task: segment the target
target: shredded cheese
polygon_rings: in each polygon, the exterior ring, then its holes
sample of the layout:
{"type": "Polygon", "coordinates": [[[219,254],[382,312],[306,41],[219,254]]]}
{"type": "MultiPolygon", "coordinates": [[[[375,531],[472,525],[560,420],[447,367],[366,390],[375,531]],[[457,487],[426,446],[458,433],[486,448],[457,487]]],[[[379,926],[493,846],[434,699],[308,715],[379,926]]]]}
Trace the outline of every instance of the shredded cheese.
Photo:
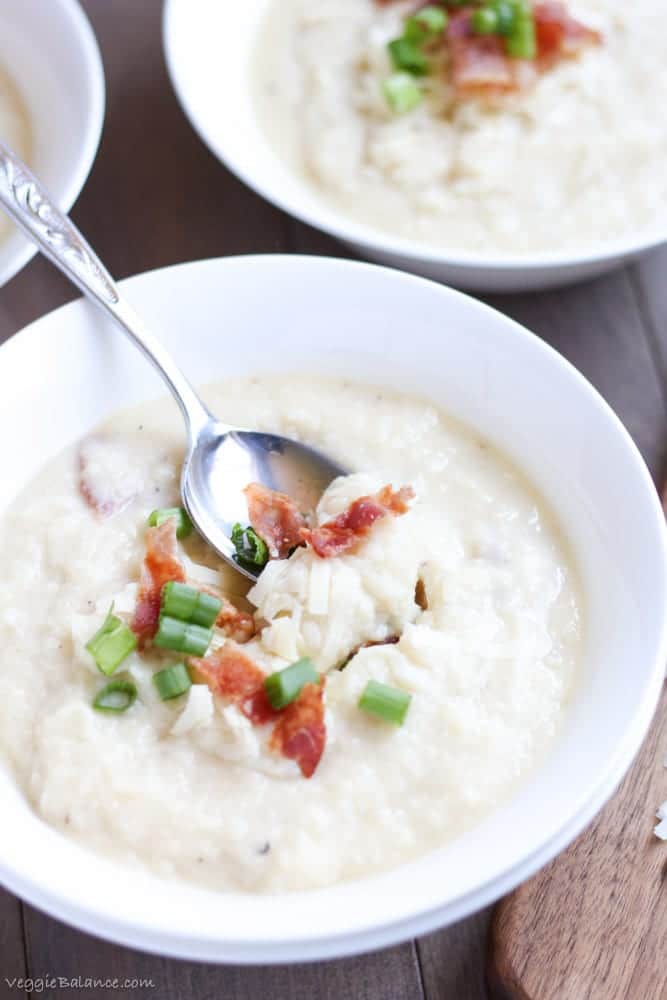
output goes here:
{"type": "Polygon", "coordinates": [[[175,736],[181,736],[195,728],[209,724],[213,720],[214,708],[213,698],[209,688],[205,685],[196,684],[192,686],[189,691],[186,705],[171,729],[171,734],[175,736]]]}

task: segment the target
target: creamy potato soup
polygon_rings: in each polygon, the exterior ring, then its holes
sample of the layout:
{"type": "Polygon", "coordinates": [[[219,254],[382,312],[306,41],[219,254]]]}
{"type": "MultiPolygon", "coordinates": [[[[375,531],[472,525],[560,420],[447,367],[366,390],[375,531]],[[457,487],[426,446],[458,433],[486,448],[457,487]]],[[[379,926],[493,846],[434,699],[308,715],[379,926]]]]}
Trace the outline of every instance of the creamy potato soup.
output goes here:
{"type": "Polygon", "coordinates": [[[496,4],[473,1],[463,10],[456,5],[432,5],[448,18],[446,28],[437,18],[420,26],[409,20],[420,5],[409,0],[272,0],[260,35],[252,72],[259,118],[273,146],[319,195],[348,216],[396,235],[438,246],[493,255],[517,255],[556,251],[578,252],[632,234],[664,233],[667,220],[667,130],[664,112],[667,96],[663,6],[653,0],[576,0],[532,3],[534,27],[517,17],[514,35],[503,35],[496,4]]]}
{"type": "Polygon", "coordinates": [[[505,801],[534,770],[555,738],[577,676],[583,635],[575,567],[545,503],[505,458],[431,404],[409,396],[344,381],[285,376],[234,380],[203,393],[224,421],[283,433],[322,448],[352,472],[330,484],[315,511],[302,511],[288,498],[251,485],[247,492],[249,518],[234,531],[239,560],[264,567],[255,585],[216,557],[192,530],[179,507],[179,473],[185,447],[179,413],[171,400],[124,412],[52,461],[4,515],[1,529],[0,640],[3,650],[0,749],[39,816],[78,842],[121,862],[210,887],[258,892],[309,889],[384,871],[460,836],[505,801]]]}
{"type": "MultiPolygon", "coordinates": [[[[12,80],[0,69],[0,138],[8,145],[24,160],[29,160],[32,152],[32,140],[30,124],[27,113],[22,100],[12,80]]],[[[16,229],[8,218],[2,213],[0,217],[0,240],[3,240],[16,229]]]]}

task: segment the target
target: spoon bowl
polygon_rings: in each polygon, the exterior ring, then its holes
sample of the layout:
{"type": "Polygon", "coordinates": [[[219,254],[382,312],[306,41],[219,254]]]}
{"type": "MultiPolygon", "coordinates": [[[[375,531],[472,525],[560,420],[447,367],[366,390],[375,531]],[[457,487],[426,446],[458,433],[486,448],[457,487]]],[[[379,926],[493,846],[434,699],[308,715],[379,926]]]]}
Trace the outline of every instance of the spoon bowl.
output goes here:
{"type": "Polygon", "coordinates": [[[255,579],[262,567],[256,570],[235,561],[235,548],[230,539],[232,528],[235,523],[247,524],[247,510],[243,490],[249,483],[257,482],[288,495],[305,511],[312,510],[329,483],[347,471],[323,454],[292,439],[272,434],[228,427],[212,420],[204,425],[190,449],[182,470],[181,493],[184,505],[196,529],[222,557],[251,579],[255,579]]]}
{"type": "Polygon", "coordinates": [[[35,244],[92,302],[114,319],[129,339],[155,367],[176,399],[186,424],[188,447],[181,480],[182,501],[196,529],[224,560],[253,580],[256,574],[235,561],[235,548],[229,537],[234,523],[247,524],[247,505],[242,490],[253,481],[287,494],[305,510],[311,510],[330,482],[346,471],[321,453],[294,440],[272,434],[224,426],[210,413],[164,347],[148,330],[120,294],[112,278],[71,220],[58,210],[52,198],[17,155],[0,142],[0,205],[35,244]]]}

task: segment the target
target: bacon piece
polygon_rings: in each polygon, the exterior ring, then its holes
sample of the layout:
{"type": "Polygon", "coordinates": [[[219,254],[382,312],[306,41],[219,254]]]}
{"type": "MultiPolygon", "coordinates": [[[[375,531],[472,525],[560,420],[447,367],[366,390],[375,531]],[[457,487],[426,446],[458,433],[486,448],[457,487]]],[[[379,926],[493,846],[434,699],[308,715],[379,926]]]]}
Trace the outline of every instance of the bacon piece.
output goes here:
{"type": "Polygon", "coordinates": [[[323,696],[324,683],[306,685],[296,700],[282,710],[276,710],[271,706],[264,688],[265,674],[243,651],[230,644],[225,646],[203,659],[189,657],[188,663],[197,680],[207,683],[214,694],[230,700],[256,726],[277,720],[269,741],[270,749],[296,761],[305,777],[311,777],[323,753],[326,737],[323,696]]]}
{"type": "Polygon", "coordinates": [[[267,545],[271,558],[285,558],[293,548],[302,544],[305,519],[292,499],[285,494],[272,490],[258,483],[251,483],[243,490],[247,500],[250,522],[254,530],[267,545]]]}
{"type": "Polygon", "coordinates": [[[244,715],[255,725],[263,725],[276,719],[280,713],[271,704],[262,682],[262,686],[251,696],[244,701],[240,708],[244,715]]]}
{"type": "Polygon", "coordinates": [[[494,96],[525,89],[534,81],[538,70],[544,71],[563,59],[576,57],[588,45],[602,43],[601,34],[578,21],[568,13],[566,5],[560,0],[545,0],[534,7],[537,52],[536,60],[513,59],[506,54],[505,40],[497,36],[480,36],[472,30],[472,15],[475,8],[467,7],[451,15],[446,35],[451,55],[451,79],[456,94],[461,97],[494,96]]]}
{"type": "Polygon", "coordinates": [[[224,634],[238,644],[246,643],[255,635],[257,630],[254,618],[249,612],[238,609],[234,604],[225,597],[221,597],[222,606],[215,623],[218,628],[222,630],[224,634]]]}
{"type": "Polygon", "coordinates": [[[80,443],[77,459],[78,467],[78,486],[81,497],[94,512],[102,518],[109,517],[126,507],[136,496],[136,490],[119,485],[113,469],[112,437],[101,434],[93,434],[80,443]]]}
{"type": "Polygon", "coordinates": [[[602,43],[602,35],[597,31],[587,26],[570,15],[565,4],[559,0],[546,0],[535,5],[534,13],[539,64],[543,69],[564,58],[577,57],[585,46],[602,43]]]}
{"type": "Polygon", "coordinates": [[[208,684],[213,693],[228,699],[238,706],[239,710],[255,725],[263,724],[277,717],[278,713],[270,704],[264,689],[265,674],[246,654],[233,645],[226,645],[204,659],[189,658],[188,662],[198,678],[208,684]]]}
{"type": "Polygon", "coordinates": [[[334,519],[312,530],[304,529],[304,536],[317,555],[323,558],[337,556],[354,550],[367,535],[375,522],[389,514],[397,516],[407,513],[408,503],[415,495],[412,487],[404,487],[395,492],[388,484],[374,496],[364,496],[352,502],[348,508],[334,519]]]}
{"type": "Polygon", "coordinates": [[[221,630],[226,636],[239,644],[243,644],[249,641],[259,630],[252,614],[238,608],[222,594],[219,588],[202,584],[193,581],[189,584],[194,588],[210,595],[221,601],[222,606],[214,625],[221,630]]]}
{"type": "Polygon", "coordinates": [[[206,682],[214,693],[240,703],[245,699],[252,696],[263,683],[264,675],[260,668],[245,653],[231,645],[226,645],[202,659],[192,657],[187,661],[198,677],[206,682]]]}
{"type": "Polygon", "coordinates": [[[178,556],[178,548],[175,519],[169,518],[161,526],[147,529],[146,534],[146,553],[141,571],[138,600],[131,626],[141,644],[153,636],[157,630],[163,585],[171,581],[184,582],[186,578],[185,570],[178,556]]]}
{"type": "Polygon", "coordinates": [[[315,771],[323,753],[326,741],[326,728],[324,718],[324,678],[321,683],[307,684],[302,690],[298,698],[282,711],[272,733],[269,746],[289,759],[295,760],[305,778],[310,778],[315,771]]]}
{"type": "Polygon", "coordinates": [[[451,14],[446,34],[451,56],[451,78],[455,92],[461,96],[492,95],[506,93],[517,89],[517,83],[510,60],[505,51],[504,40],[494,35],[486,36],[478,35],[473,31],[471,22],[474,8],[470,7],[451,14]]]}

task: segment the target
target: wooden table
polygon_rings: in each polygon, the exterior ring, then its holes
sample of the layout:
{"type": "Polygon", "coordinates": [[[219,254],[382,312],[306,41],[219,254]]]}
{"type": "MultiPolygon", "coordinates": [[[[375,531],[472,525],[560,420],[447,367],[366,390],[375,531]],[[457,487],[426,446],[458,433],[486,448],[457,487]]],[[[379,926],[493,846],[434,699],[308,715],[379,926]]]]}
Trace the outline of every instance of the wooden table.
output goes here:
{"type": "MultiPolygon", "coordinates": [[[[344,255],[340,245],[290,219],[260,199],[227,172],[200,144],[181,112],[167,78],[161,49],[160,0],[83,0],[102,47],[108,86],[106,124],[98,159],[72,215],[117,278],[181,261],[249,252],[302,252],[344,255]]],[[[311,1000],[478,1000],[487,996],[484,984],[484,956],[488,911],[420,940],[369,956],[304,966],[252,968],[206,966],[155,958],[98,941],[44,916],[0,889],[0,1000],[20,996],[5,980],[23,976],[150,978],[154,985],[123,990],[125,998],[159,997],[163,1000],[311,1000]]],[[[611,276],[567,290],[487,299],[495,306],[531,328],[570,359],[596,385],[627,425],[655,477],[661,475],[667,440],[667,248],[611,276]]],[[[72,287],[44,260],[36,259],[0,293],[0,342],[27,323],[74,297],[72,287]]],[[[114,991],[83,987],[44,991],[43,996],[98,998],[114,991]]]]}

